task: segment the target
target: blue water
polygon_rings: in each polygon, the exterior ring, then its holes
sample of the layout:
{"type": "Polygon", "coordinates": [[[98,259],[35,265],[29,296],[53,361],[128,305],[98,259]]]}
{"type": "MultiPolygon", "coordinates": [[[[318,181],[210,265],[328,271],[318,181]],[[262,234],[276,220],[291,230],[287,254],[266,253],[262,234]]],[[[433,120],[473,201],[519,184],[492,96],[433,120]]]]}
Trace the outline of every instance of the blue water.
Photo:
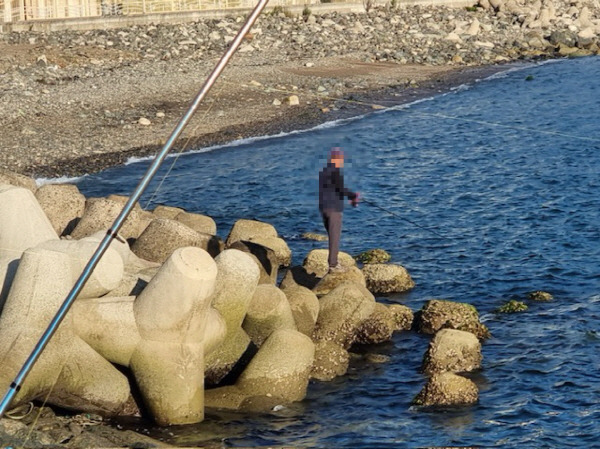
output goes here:
{"type": "MultiPolygon", "coordinates": [[[[600,269],[600,82],[600,57],[525,66],[417,104],[320,129],[181,157],[149,206],[162,202],[213,216],[224,238],[233,222],[241,217],[270,221],[287,240],[299,264],[309,250],[325,245],[298,238],[305,231],[323,232],[316,202],[316,180],[328,148],[335,144],[343,147],[352,160],[345,168],[347,184],[381,206],[420,225],[435,230],[441,237],[367,204],[345,211],[342,249],[352,254],[374,247],[384,247],[411,272],[418,286],[409,293],[379,299],[402,303],[417,311],[427,299],[441,298],[472,303],[494,336],[483,345],[483,369],[473,377],[481,391],[477,406],[439,411],[411,407],[411,401],[426,382],[418,370],[430,338],[410,332],[396,334],[390,343],[365,349],[391,357],[389,363],[372,364],[356,359],[348,375],[329,383],[311,383],[307,400],[265,415],[227,413],[211,414],[200,425],[154,430],[152,434],[178,445],[222,444],[226,446],[411,447],[458,445],[521,447],[600,447],[600,269]],[[537,289],[551,292],[555,298],[551,303],[529,303],[529,311],[509,316],[493,312],[508,299],[526,300],[526,293],[537,289]]],[[[87,177],[78,183],[85,195],[129,194],[149,163],[139,162],[87,177]]]]}

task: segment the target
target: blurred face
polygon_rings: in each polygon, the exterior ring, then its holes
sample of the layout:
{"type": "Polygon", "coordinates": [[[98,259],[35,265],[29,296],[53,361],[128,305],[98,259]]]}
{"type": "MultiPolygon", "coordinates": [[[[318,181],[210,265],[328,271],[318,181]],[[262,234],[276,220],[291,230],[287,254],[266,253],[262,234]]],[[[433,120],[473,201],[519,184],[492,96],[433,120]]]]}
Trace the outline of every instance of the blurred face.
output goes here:
{"type": "Polygon", "coordinates": [[[331,162],[338,168],[342,168],[344,165],[344,157],[341,155],[337,156],[332,157],[331,162]]]}

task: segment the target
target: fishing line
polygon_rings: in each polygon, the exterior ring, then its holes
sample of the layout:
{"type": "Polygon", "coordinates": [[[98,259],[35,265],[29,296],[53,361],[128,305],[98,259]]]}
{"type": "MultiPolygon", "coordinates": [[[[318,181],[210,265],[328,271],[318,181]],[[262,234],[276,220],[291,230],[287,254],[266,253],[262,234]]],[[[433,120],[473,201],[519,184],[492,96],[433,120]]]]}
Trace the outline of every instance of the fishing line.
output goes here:
{"type": "Polygon", "coordinates": [[[433,230],[431,228],[425,227],[396,213],[388,209],[381,206],[374,202],[362,198],[358,200],[361,201],[388,213],[417,227],[433,234],[444,239],[448,238],[433,230]]]}
{"type": "Polygon", "coordinates": [[[209,106],[201,118],[199,124],[193,129],[188,138],[181,151],[176,154],[173,161],[170,165],[167,171],[150,197],[142,209],[146,210],[158,193],[165,181],[169,176],[179,158],[185,151],[185,150],[193,139],[199,140],[199,136],[195,136],[196,131],[199,129],[202,123],[216,102],[220,95],[224,87],[222,83],[220,89],[215,96],[215,100],[209,106]]]}

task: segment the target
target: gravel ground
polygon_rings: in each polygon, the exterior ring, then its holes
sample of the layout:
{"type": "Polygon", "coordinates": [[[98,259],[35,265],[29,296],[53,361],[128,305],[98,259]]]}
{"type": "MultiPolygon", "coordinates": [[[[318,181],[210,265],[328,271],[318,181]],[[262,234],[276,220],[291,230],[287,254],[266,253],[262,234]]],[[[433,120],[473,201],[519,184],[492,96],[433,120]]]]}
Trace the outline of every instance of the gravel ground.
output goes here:
{"type": "MultiPolygon", "coordinates": [[[[532,6],[514,6],[495,9],[482,0],[482,7],[470,9],[423,6],[399,9],[382,8],[366,14],[337,14],[293,16],[284,10],[262,16],[187,128],[175,151],[229,141],[234,139],[301,128],[371,110],[375,104],[386,106],[434,93],[481,76],[481,70],[498,70],[497,65],[525,58],[550,57],[570,51],[588,55],[597,51],[598,9],[578,2],[564,13],[558,6],[546,14],[549,27],[530,19],[539,15],[550,2],[532,6]],[[290,105],[285,101],[291,95],[297,95],[300,105],[290,105]],[[586,37],[580,37],[586,24],[586,37]]],[[[0,35],[0,123],[0,168],[36,177],[75,176],[123,163],[130,157],[157,153],[239,27],[242,16],[177,25],[137,26],[126,29],[44,33],[29,32],[0,35]]]]}

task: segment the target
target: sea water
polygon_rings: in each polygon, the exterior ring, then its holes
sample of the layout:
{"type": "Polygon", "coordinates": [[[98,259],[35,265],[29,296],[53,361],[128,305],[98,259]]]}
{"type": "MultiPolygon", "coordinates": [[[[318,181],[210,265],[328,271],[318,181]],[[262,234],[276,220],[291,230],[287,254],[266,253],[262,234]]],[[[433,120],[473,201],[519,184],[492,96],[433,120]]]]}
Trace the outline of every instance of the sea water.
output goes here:
{"type": "MultiPolygon", "coordinates": [[[[518,447],[600,447],[600,123],[600,57],[515,67],[496,76],[419,103],[299,133],[206,150],[168,160],[140,203],[147,208],[162,203],[213,216],[223,239],[237,218],[254,218],[272,223],[291,246],[295,265],[312,249],[325,247],[326,243],[300,239],[303,231],[324,232],[317,208],[317,175],[331,146],[340,146],[346,151],[345,184],[394,215],[367,203],[345,210],[341,248],[352,255],[369,248],[384,248],[392,254],[392,262],[406,266],[417,284],[409,293],[378,298],[383,302],[404,304],[418,311],[427,299],[440,298],[474,304],[494,337],[483,343],[483,369],[472,376],[480,390],[479,402],[474,406],[428,410],[410,404],[427,380],[419,371],[430,337],[410,332],[397,333],[390,343],[358,349],[359,353],[377,353],[390,357],[386,363],[373,364],[355,356],[348,374],[329,383],[311,382],[306,400],[263,414],[209,413],[203,424],[151,430],[151,434],[176,445],[351,447],[493,446],[518,447]],[[522,313],[500,314],[495,310],[510,299],[524,300],[530,308],[522,313]],[[527,300],[527,293],[536,290],[552,292],[554,300],[542,303],[527,300]]],[[[85,195],[130,194],[148,165],[146,160],[84,177],[78,184],[85,195]]]]}

